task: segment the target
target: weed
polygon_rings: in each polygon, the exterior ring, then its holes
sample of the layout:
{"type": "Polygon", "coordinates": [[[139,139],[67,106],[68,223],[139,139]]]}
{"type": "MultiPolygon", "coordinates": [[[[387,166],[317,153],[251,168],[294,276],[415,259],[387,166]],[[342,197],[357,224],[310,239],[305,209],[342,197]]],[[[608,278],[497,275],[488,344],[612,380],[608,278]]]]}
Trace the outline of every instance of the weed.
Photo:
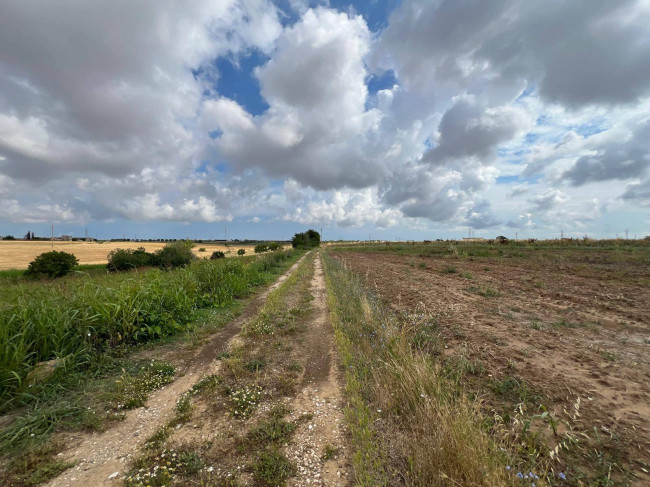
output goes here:
{"type": "Polygon", "coordinates": [[[253,477],[259,483],[264,486],[275,487],[284,485],[287,479],[294,475],[296,470],[294,466],[286,457],[282,452],[275,448],[271,448],[262,452],[257,458],[253,466],[253,477]]]}
{"type": "Polygon", "coordinates": [[[461,276],[466,279],[471,280],[473,279],[473,275],[469,272],[465,271],[466,272],[461,273],[461,276]]]}
{"type": "Polygon", "coordinates": [[[496,297],[501,296],[500,292],[488,286],[473,286],[466,289],[469,290],[468,291],[481,296],[486,297],[496,297]]]}
{"type": "Polygon", "coordinates": [[[230,398],[233,406],[231,412],[233,416],[244,418],[249,416],[256,408],[262,396],[262,388],[256,385],[251,387],[247,386],[235,389],[230,392],[230,398]]]}
{"type": "Polygon", "coordinates": [[[149,393],[173,381],[175,371],[172,365],[152,361],[141,369],[135,376],[125,373],[121,375],[119,379],[115,381],[116,389],[114,392],[113,409],[118,411],[132,409],[144,406],[148,397],[149,393]]]}
{"type": "Polygon", "coordinates": [[[602,352],[604,358],[608,361],[613,362],[618,360],[618,355],[613,352],[605,350],[605,351],[602,352]]]}
{"type": "Polygon", "coordinates": [[[340,449],[329,444],[327,444],[324,448],[323,455],[322,453],[321,459],[325,462],[338,457],[340,450],[340,449]]]}
{"type": "Polygon", "coordinates": [[[254,358],[252,359],[246,363],[244,367],[251,372],[257,372],[267,365],[266,359],[262,358],[254,358]]]}
{"type": "Polygon", "coordinates": [[[497,379],[493,379],[489,385],[490,389],[495,393],[503,397],[511,400],[520,401],[524,403],[530,399],[530,395],[526,384],[522,379],[518,379],[514,377],[508,376],[501,380],[497,379]]]}
{"type": "Polygon", "coordinates": [[[454,274],[458,272],[455,266],[448,266],[441,270],[440,269],[440,273],[443,274],[454,274]]]}
{"type": "Polygon", "coordinates": [[[296,425],[285,421],[276,417],[272,417],[271,419],[262,421],[249,433],[248,438],[251,440],[264,443],[278,443],[286,441],[291,435],[295,431],[296,425]]]}

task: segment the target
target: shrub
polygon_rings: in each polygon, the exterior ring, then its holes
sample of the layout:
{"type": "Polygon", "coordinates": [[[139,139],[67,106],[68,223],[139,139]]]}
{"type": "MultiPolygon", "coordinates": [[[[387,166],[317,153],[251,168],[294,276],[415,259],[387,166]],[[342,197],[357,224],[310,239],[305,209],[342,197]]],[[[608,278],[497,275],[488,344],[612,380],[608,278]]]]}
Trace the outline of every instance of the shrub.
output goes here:
{"type": "Polygon", "coordinates": [[[263,253],[269,250],[269,249],[268,245],[264,244],[259,244],[255,246],[254,251],[256,253],[263,253]]]}
{"type": "Polygon", "coordinates": [[[136,249],[113,249],[108,255],[108,262],[107,266],[110,271],[123,271],[152,265],[154,259],[154,255],[146,251],[143,246],[136,249]]]}
{"type": "Polygon", "coordinates": [[[277,242],[270,242],[272,243],[268,244],[268,250],[271,251],[275,251],[282,250],[283,247],[282,244],[281,244],[277,242]]]}
{"type": "Polygon", "coordinates": [[[206,248],[202,247],[197,251],[202,252],[206,252],[206,248]]]}
{"type": "Polygon", "coordinates": [[[239,249],[237,253],[237,254],[241,256],[245,254],[246,252],[246,250],[244,249],[239,249]]]}
{"type": "Polygon", "coordinates": [[[52,251],[41,254],[28,265],[27,275],[33,276],[46,275],[53,278],[64,276],[70,272],[78,263],[78,259],[72,254],[60,251],[52,251]]]}
{"type": "Polygon", "coordinates": [[[17,239],[13,236],[11,235],[7,235],[3,237],[2,236],[2,240],[8,241],[12,241],[17,239]]]}
{"type": "Polygon", "coordinates": [[[292,239],[292,246],[295,248],[312,248],[320,246],[320,234],[314,230],[311,229],[306,232],[300,233],[296,233],[292,239]]]}
{"type": "Polygon", "coordinates": [[[225,258],[225,253],[222,251],[217,251],[213,252],[210,258],[212,260],[218,259],[225,258]]]}
{"type": "Polygon", "coordinates": [[[154,254],[155,264],[164,269],[168,269],[187,266],[195,257],[192,251],[193,243],[188,241],[177,241],[168,244],[154,254]]]}

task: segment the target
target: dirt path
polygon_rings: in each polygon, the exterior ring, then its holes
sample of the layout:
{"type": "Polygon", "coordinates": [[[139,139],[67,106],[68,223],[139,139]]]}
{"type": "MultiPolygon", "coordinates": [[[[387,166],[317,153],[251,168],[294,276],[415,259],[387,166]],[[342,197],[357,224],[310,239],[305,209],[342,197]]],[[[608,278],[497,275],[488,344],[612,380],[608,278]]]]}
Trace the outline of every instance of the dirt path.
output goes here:
{"type": "Polygon", "coordinates": [[[269,288],[254,298],[240,316],[215,335],[179,368],[184,374],[172,383],[153,394],[147,402],[147,407],[127,412],[126,419],[106,432],[81,435],[71,441],[76,446],[58,455],[67,461],[77,462],[76,466],[66,471],[45,485],[53,487],[66,486],[90,486],[117,485],[123,471],[142,446],[143,442],[173,415],[175,404],[179,396],[206,375],[214,373],[218,367],[217,355],[228,348],[229,343],[240,331],[243,324],[258,313],[268,294],[275,289],[293,273],[305,257],[305,255],[296,263],[269,288]]]}
{"type": "Polygon", "coordinates": [[[311,293],[314,297],[312,317],[308,325],[307,334],[304,345],[308,355],[300,390],[291,404],[292,421],[304,415],[311,415],[311,419],[307,422],[302,423],[296,431],[292,443],[286,447],[287,456],[297,464],[298,475],[287,483],[291,486],[342,486],[350,484],[343,412],[344,403],[341,387],[342,382],[337,364],[333,330],[328,316],[327,295],[320,254],[315,260],[315,272],[311,284],[311,293]]]}

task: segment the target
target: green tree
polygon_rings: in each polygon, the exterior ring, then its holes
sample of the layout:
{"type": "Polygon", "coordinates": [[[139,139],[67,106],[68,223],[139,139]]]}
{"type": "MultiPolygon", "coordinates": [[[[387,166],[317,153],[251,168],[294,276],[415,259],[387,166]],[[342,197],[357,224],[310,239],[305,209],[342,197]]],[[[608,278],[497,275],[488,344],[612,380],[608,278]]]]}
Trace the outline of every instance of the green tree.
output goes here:
{"type": "Polygon", "coordinates": [[[310,229],[306,232],[300,233],[296,233],[292,239],[292,246],[295,248],[312,248],[320,246],[320,234],[312,229],[310,229]]]}
{"type": "Polygon", "coordinates": [[[48,276],[54,278],[63,276],[69,273],[78,263],[78,259],[72,254],[61,251],[51,251],[38,255],[29,265],[27,271],[27,275],[34,277],[43,276],[48,276]]]}

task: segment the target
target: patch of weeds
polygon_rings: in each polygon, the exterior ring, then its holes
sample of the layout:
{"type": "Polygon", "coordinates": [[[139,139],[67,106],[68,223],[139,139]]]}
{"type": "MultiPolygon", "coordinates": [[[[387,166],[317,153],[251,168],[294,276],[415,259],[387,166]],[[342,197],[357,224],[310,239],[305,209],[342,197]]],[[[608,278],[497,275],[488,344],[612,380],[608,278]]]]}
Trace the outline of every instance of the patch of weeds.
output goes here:
{"type": "Polygon", "coordinates": [[[217,359],[220,360],[226,359],[231,357],[232,354],[228,351],[224,351],[217,355],[217,359]]]}
{"type": "Polygon", "coordinates": [[[608,361],[613,362],[618,360],[618,356],[613,352],[605,350],[602,354],[603,354],[604,359],[608,361]]]}
{"type": "Polygon", "coordinates": [[[254,358],[249,361],[244,366],[248,371],[253,372],[258,372],[264,367],[268,364],[267,363],[263,358],[254,358]]]}
{"type": "Polygon", "coordinates": [[[514,360],[510,359],[509,361],[508,359],[507,365],[508,369],[513,370],[517,370],[518,368],[518,363],[514,360]]]}
{"type": "Polygon", "coordinates": [[[293,362],[287,366],[287,370],[298,373],[302,372],[303,368],[303,366],[299,363],[295,361],[293,362]]]}
{"type": "Polygon", "coordinates": [[[257,385],[251,387],[247,386],[236,389],[230,391],[230,398],[233,406],[232,411],[232,415],[237,417],[244,418],[249,416],[256,408],[262,396],[262,388],[257,385]]]}
{"type": "Polygon", "coordinates": [[[189,421],[191,414],[192,406],[191,399],[191,395],[189,391],[180,395],[179,399],[177,400],[175,409],[176,415],[176,421],[180,423],[189,421]]]}
{"type": "Polygon", "coordinates": [[[161,447],[164,443],[171,435],[173,431],[169,426],[162,426],[152,435],[146,440],[144,447],[146,449],[157,449],[161,447]]]}
{"type": "Polygon", "coordinates": [[[421,262],[418,267],[421,269],[426,269],[429,267],[425,264],[427,263],[421,262]]]}
{"type": "Polygon", "coordinates": [[[153,361],[141,368],[135,376],[124,373],[115,381],[117,390],[114,392],[113,409],[118,410],[127,410],[144,406],[149,395],[152,391],[156,390],[173,381],[175,370],[172,365],[153,361]]]}
{"type": "Polygon", "coordinates": [[[461,381],[464,376],[468,374],[473,375],[481,375],[484,371],[483,364],[478,360],[470,360],[464,355],[449,357],[445,362],[445,369],[447,376],[457,382],[461,381]]]}
{"type": "Polygon", "coordinates": [[[534,281],[533,286],[536,288],[540,288],[540,289],[545,287],[545,283],[541,281],[534,281]]]}
{"type": "Polygon", "coordinates": [[[264,486],[276,487],[285,485],[287,479],[294,475],[296,470],[294,465],[290,462],[282,452],[275,448],[272,448],[261,453],[257,458],[253,466],[253,477],[255,481],[264,486]]]}
{"type": "Polygon", "coordinates": [[[488,286],[473,286],[466,289],[469,290],[468,291],[481,296],[486,297],[496,297],[501,296],[500,292],[488,286]]]}
{"type": "Polygon", "coordinates": [[[179,451],[172,448],[163,450],[157,454],[141,458],[136,461],[134,470],[127,474],[124,483],[125,487],[141,487],[148,486],[155,487],[168,485],[172,484],[179,475],[196,473],[202,469],[204,465],[203,461],[197,453],[193,451],[179,451]]]}
{"type": "Polygon", "coordinates": [[[262,443],[279,443],[288,439],[296,429],[296,425],[273,416],[271,419],[262,421],[249,433],[248,438],[251,440],[262,443]]]}
{"type": "Polygon", "coordinates": [[[329,444],[327,444],[324,448],[323,455],[322,453],[321,459],[325,462],[330,461],[328,460],[335,459],[339,455],[340,449],[329,444]]]}
{"type": "Polygon", "coordinates": [[[452,331],[454,338],[461,339],[466,337],[466,333],[463,329],[456,325],[452,326],[452,331]]]}
{"type": "Polygon", "coordinates": [[[518,400],[525,403],[529,398],[529,392],[526,383],[521,379],[509,376],[501,380],[493,379],[489,385],[490,389],[495,393],[505,398],[513,400],[518,400]]]}
{"type": "Polygon", "coordinates": [[[541,329],[541,325],[539,321],[536,319],[534,319],[530,321],[530,327],[535,330],[539,330],[538,331],[541,329]]]}
{"type": "Polygon", "coordinates": [[[454,274],[458,272],[455,266],[446,266],[444,269],[440,270],[440,273],[443,274],[454,274]]]}
{"type": "Polygon", "coordinates": [[[492,270],[491,269],[490,267],[484,267],[483,270],[488,272],[492,270]]]}
{"type": "Polygon", "coordinates": [[[176,403],[176,422],[180,423],[189,421],[191,416],[192,402],[192,397],[201,394],[215,391],[222,381],[221,377],[215,374],[213,374],[205,377],[195,384],[187,391],[181,394],[176,403]]]}
{"type": "Polygon", "coordinates": [[[278,393],[282,395],[287,396],[294,394],[296,389],[296,380],[292,374],[279,374],[274,381],[274,385],[278,393]]]}
{"type": "Polygon", "coordinates": [[[0,479],[3,485],[22,486],[26,486],[39,485],[57,476],[64,471],[74,466],[74,463],[55,459],[55,455],[61,450],[62,446],[56,443],[48,443],[46,444],[37,446],[13,458],[6,466],[0,474],[0,479]]]}
{"type": "Polygon", "coordinates": [[[473,279],[473,275],[469,272],[466,271],[461,273],[461,277],[462,277],[466,279],[471,280],[473,279]]]}

